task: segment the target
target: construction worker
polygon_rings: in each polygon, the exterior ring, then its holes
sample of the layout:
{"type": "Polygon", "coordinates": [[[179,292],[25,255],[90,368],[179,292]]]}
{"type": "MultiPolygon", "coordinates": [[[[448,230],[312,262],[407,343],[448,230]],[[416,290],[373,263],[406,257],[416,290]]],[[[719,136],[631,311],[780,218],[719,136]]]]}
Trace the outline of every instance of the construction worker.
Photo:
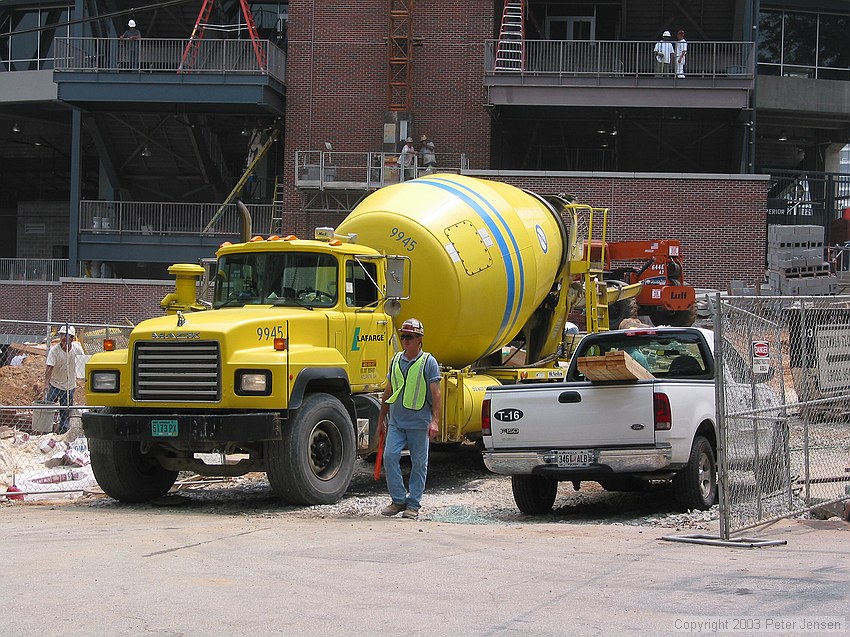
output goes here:
{"type": "Polygon", "coordinates": [[[415,166],[417,153],[413,145],[413,138],[407,137],[401,152],[398,158],[398,162],[400,173],[400,180],[404,181],[411,178],[415,178],[415,166]]]}
{"type": "MultiPolygon", "coordinates": [[[[67,407],[74,405],[74,394],[76,386],[76,364],[78,356],[84,356],[84,352],[80,344],[75,341],[75,330],[73,326],[62,325],[58,330],[59,342],[51,347],[47,353],[45,373],[45,400],[50,403],[57,403],[67,407]]],[[[60,410],[60,421],[57,433],[64,434],[69,430],[70,409],[60,410]]]]}
{"type": "Polygon", "coordinates": [[[388,383],[384,391],[377,424],[380,431],[385,432],[385,444],[383,458],[388,489],[392,502],[381,510],[382,516],[394,516],[401,512],[403,518],[417,519],[426,481],[430,439],[435,438],[438,434],[441,400],[439,365],[432,355],[422,350],[424,327],[418,319],[406,319],[399,331],[403,350],[393,357],[388,375],[388,383]],[[409,490],[406,490],[400,467],[401,452],[405,447],[409,448],[411,464],[409,490]]]}

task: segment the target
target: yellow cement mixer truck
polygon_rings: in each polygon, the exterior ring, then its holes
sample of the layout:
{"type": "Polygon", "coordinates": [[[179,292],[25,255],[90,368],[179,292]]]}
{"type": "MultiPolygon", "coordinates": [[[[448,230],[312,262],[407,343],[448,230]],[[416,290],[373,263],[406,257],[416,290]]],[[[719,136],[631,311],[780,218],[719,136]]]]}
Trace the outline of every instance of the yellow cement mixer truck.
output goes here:
{"type": "Polygon", "coordinates": [[[86,367],[87,404],[102,406],[82,415],[96,480],[107,494],[121,501],[146,501],[167,493],[181,470],[228,477],[263,470],[280,499],[297,505],[339,501],[350,484],[356,456],[374,452],[379,398],[392,354],[400,349],[396,329],[406,318],[417,317],[426,325],[425,346],[442,365],[443,405],[441,443],[481,436],[481,403],[488,385],[561,380],[565,371],[558,363],[566,316],[577,303],[585,305],[591,330],[607,327],[609,303],[632,292],[604,281],[583,246],[605,230],[605,211],[571,203],[563,196],[539,196],[508,185],[462,176],[436,174],[378,190],[364,199],[337,228],[317,228],[314,238],[243,236],[244,242],[220,246],[215,264],[212,309],[205,309],[196,299],[196,280],[204,270],[200,265],[176,264],[169,269],[177,278],[176,291],[162,300],[167,315],[142,322],[132,330],[127,348],[94,354],[86,367]],[[505,360],[518,352],[525,357],[521,366],[505,360]]]}

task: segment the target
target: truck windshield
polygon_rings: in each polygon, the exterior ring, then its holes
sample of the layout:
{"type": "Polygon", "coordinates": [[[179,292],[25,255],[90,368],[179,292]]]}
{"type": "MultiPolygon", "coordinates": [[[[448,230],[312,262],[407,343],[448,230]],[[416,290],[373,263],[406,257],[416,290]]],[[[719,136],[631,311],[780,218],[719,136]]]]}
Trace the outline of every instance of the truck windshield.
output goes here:
{"type": "MultiPolygon", "coordinates": [[[[590,338],[580,343],[576,353],[577,357],[604,356],[607,352],[625,351],[637,362],[655,376],[661,378],[705,378],[710,376],[712,370],[709,364],[710,356],[700,335],[686,332],[676,333],[666,333],[624,334],[608,335],[598,338],[590,338]]],[[[584,375],[574,366],[569,380],[585,380],[584,375]]]]}
{"type": "Polygon", "coordinates": [[[329,255],[314,253],[293,253],[258,252],[225,255],[218,260],[213,308],[250,305],[288,305],[306,307],[333,307],[337,301],[338,264],[335,258],[329,255]]]}

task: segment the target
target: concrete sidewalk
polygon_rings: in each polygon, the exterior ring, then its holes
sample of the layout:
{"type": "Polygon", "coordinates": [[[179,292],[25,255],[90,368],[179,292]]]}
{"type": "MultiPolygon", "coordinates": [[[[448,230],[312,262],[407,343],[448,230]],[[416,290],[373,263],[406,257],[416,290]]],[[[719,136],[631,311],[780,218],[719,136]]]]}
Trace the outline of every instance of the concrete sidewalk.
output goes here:
{"type": "Polygon", "coordinates": [[[838,521],[784,521],[746,536],[786,540],[788,545],[754,549],[718,547],[662,541],[662,530],[618,525],[524,524],[464,525],[374,517],[307,519],[294,510],[257,515],[120,505],[108,502],[85,505],[0,505],[0,547],[3,557],[0,589],[7,607],[1,632],[4,636],[71,635],[218,635],[255,637],[269,635],[599,635],[848,634],[850,590],[850,524],[838,521]],[[783,631],[780,619],[798,624],[783,631]],[[837,622],[835,631],[824,630],[829,620],[837,622]]]}

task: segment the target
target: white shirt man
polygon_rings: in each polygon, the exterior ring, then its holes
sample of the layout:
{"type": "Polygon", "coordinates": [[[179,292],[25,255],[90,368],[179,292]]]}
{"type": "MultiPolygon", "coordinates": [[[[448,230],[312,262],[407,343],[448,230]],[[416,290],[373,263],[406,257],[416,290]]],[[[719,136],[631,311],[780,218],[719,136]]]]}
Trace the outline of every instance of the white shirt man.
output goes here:
{"type": "Polygon", "coordinates": [[[654,53],[656,64],[656,76],[663,76],[670,74],[670,64],[674,55],[674,47],[671,41],[671,33],[665,30],[661,40],[657,42],[654,48],[654,53]]]}
{"type": "MultiPolygon", "coordinates": [[[[47,353],[45,373],[46,397],[47,402],[57,402],[64,406],[74,405],[74,391],[76,387],[77,371],[77,358],[86,355],[80,344],[75,341],[75,328],[71,326],[63,326],[58,330],[59,342],[51,347],[47,353]]],[[[70,409],[65,409],[60,412],[61,416],[59,429],[58,433],[66,433],[69,428],[70,409]]]]}
{"type": "Polygon", "coordinates": [[[684,72],[685,62],[688,47],[684,32],[681,30],[677,32],[677,39],[675,43],[675,56],[676,72],[677,78],[684,78],[685,76],[684,72]]]}

